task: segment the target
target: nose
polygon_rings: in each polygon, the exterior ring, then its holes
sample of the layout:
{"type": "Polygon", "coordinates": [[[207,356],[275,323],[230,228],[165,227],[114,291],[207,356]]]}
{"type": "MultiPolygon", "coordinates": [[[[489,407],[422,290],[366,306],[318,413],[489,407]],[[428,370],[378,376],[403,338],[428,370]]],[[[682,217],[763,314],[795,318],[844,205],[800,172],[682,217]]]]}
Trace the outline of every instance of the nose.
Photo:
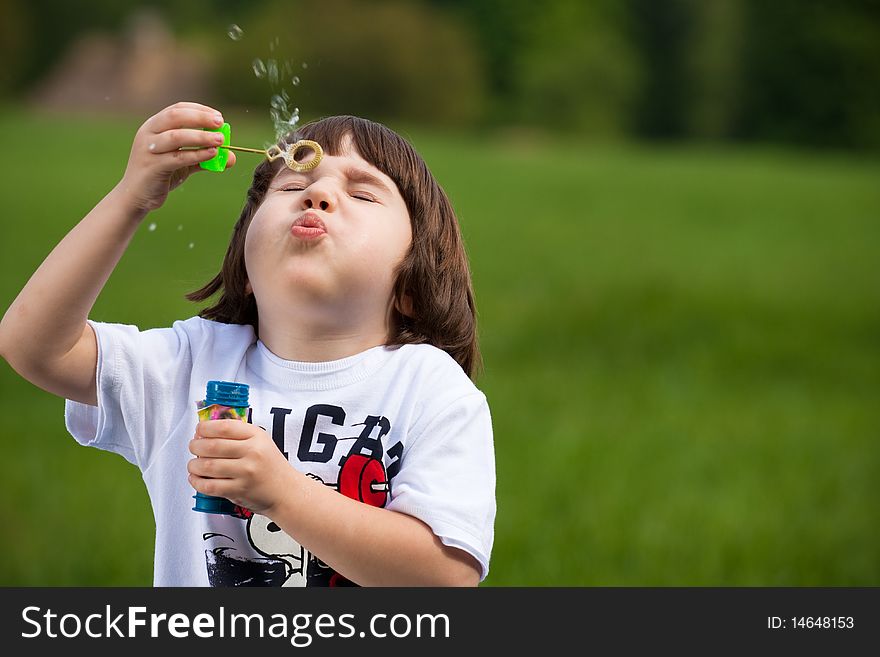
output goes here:
{"type": "Polygon", "coordinates": [[[316,182],[309,186],[306,193],[303,197],[303,205],[305,209],[312,209],[319,208],[324,211],[328,211],[335,206],[332,195],[325,185],[316,182]]]}

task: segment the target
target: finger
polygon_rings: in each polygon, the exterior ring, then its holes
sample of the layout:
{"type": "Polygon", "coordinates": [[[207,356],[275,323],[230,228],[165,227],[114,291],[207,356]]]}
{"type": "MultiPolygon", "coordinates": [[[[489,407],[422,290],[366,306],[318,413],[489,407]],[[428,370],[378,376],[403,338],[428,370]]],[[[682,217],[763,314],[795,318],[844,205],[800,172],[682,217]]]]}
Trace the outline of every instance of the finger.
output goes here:
{"type": "Polygon", "coordinates": [[[196,429],[197,435],[203,438],[212,438],[245,439],[251,437],[254,432],[254,426],[240,420],[232,419],[220,419],[218,420],[203,420],[198,423],[196,429]]]}
{"type": "Polygon", "coordinates": [[[243,444],[241,441],[225,439],[196,437],[190,442],[189,447],[190,452],[196,456],[210,458],[239,458],[244,455],[243,444]]]}
{"type": "Polygon", "coordinates": [[[226,489],[229,485],[228,480],[212,478],[206,478],[190,473],[188,479],[191,486],[197,491],[204,494],[221,497],[226,497],[225,493],[226,489]]]}
{"type": "MultiPolygon", "coordinates": [[[[197,164],[190,166],[187,170],[186,177],[194,173],[203,172],[206,170],[197,164]]],[[[235,165],[236,161],[234,154],[229,150],[229,157],[226,163],[225,169],[228,169],[235,165]]]]}
{"type": "Polygon", "coordinates": [[[237,471],[237,461],[228,459],[200,458],[193,458],[187,464],[187,469],[189,473],[199,477],[214,479],[230,479],[234,477],[237,471]]]}
{"type": "Polygon", "coordinates": [[[161,154],[157,157],[164,159],[156,161],[164,164],[164,168],[170,171],[174,170],[185,169],[189,172],[189,168],[201,162],[207,161],[217,155],[218,148],[211,148],[191,149],[177,150],[161,154]]]}
{"type": "Polygon", "coordinates": [[[188,101],[180,101],[168,107],[179,107],[183,108],[196,109],[207,112],[220,114],[221,112],[215,108],[202,104],[196,102],[188,101]]]}
{"type": "Polygon", "coordinates": [[[171,129],[157,134],[147,147],[153,154],[160,154],[174,151],[184,148],[206,148],[219,146],[223,142],[224,136],[219,132],[191,129],[171,129]]]}
{"type": "Polygon", "coordinates": [[[182,107],[173,106],[163,110],[151,118],[145,123],[145,127],[150,131],[157,134],[173,129],[182,128],[208,128],[215,129],[221,126],[223,122],[222,115],[218,112],[182,107]]]}

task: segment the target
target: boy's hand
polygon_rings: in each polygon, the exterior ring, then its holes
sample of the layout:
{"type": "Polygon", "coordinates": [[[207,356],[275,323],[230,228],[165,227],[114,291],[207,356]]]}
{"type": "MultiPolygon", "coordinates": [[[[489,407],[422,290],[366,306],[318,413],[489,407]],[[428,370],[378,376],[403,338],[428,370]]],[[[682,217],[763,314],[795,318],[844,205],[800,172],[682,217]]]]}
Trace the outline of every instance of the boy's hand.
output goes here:
{"type": "MultiPolygon", "coordinates": [[[[222,133],[207,131],[203,128],[216,129],[222,125],[223,119],[219,111],[207,106],[189,102],[179,102],[162,110],[144,122],[135,135],[131,152],[124,176],[117,187],[129,201],[134,209],[146,212],[159,208],[164,202],[169,192],[181,184],[192,173],[200,170],[199,163],[210,159],[217,154],[217,147],[222,141],[222,133]]],[[[230,151],[227,168],[234,165],[236,156],[230,151]]]]}
{"type": "Polygon", "coordinates": [[[266,432],[259,427],[237,420],[208,420],[199,422],[195,435],[189,446],[190,451],[199,458],[190,459],[188,466],[190,484],[201,493],[225,498],[256,513],[270,516],[272,508],[290,486],[290,477],[298,475],[266,432]]]}

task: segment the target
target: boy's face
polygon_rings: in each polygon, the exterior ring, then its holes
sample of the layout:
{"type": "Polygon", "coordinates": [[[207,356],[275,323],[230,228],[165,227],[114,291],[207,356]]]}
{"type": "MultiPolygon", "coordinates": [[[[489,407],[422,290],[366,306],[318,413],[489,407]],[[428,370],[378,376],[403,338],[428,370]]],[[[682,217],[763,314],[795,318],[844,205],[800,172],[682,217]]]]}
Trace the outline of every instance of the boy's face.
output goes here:
{"type": "Polygon", "coordinates": [[[325,154],[319,165],[310,172],[295,172],[284,166],[272,182],[248,229],[245,241],[245,261],[249,282],[257,303],[261,326],[276,316],[283,322],[284,307],[294,313],[316,311],[341,313],[350,318],[365,316],[386,318],[393,288],[395,269],[407,253],[412,237],[409,213],[396,185],[390,178],[361,157],[348,139],[340,154],[333,156],[325,154]]]}

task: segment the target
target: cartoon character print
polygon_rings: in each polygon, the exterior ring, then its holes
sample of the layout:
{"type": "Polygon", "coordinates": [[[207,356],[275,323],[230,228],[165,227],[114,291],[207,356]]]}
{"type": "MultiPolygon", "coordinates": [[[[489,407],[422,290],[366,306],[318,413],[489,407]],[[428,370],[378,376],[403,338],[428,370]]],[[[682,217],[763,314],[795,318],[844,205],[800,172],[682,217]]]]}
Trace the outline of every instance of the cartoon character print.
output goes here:
{"type": "MultiPolygon", "coordinates": [[[[205,550],[208,579],[211,586],[356,586],[308,551],[269,518],[237,506],[231,517],[247,522],[246,533],[250,546],[265,558],[240,555],[231,537],[220,532],[205,533],[203,539],[216,545],[205,550]]],[[[391,490],[391,479],[398,470],[402,446],[399,442],[386,452],[393,460],[387,471],[381,459],[384,449],[380,439],[389,433],[392,424],[383,416],[369,416],[361,425],[364,429],[359,436],[338,439],[325,433],[318,433],[318,443],[332,439],[333,443],[354,440],[348,454],[341,459],[336,483],[329,483],[312,473],[306,474],[348,497],[376,507],[385,507],[391,490]],[[378,427],[379,437],[372,437],[373,430],[378,427]]],[[[342,423],[345,415],[341,408],[322,405],[308,409],[307,416],[315,408],[318,414],[326,414],[328,410],[337,409],[341,414],[334,411],[334,423],[342,423]]],[[[306,431],[304,426],[299,455],[313,455],[309,460],[317,460],[318,451],[304,451],[306,431]]],[[[273,430],[273,438],[283,453],[283,433],[273,430]]],[[[272,408],[273,415],[284,419],[290,411],[272,408]]],[[[310,434],[315,431],[315,424],[307,424],[310,434]]],[[[329,459],[332,453],[321,452],[329,459]]]]}
{"type": "Polygon", "coordinates": [[[247,531],[248,539],[253,547],[261,554],[274,561],[281,561],[284,566],[284,579],[280,586],[289,587],[301,587],[306,586],[311,560],[311,554],[269,518],[259,514],[255,514],[248,520],[247,531]]]}
{"type": "MultiPolygon", "coordinates": [[[[270,519],[259,514],[253,514],[248,521],[247,531],[249,540],[254,549],[268,558],[284,561],[286,576],[282,586],[353,586],[351,582],[337,573],[304,548],[270,519]]],[[[339,481],[335,484],[325,482],[316,475],[309,473],[310,477],[337,490],[347,497],[378,507],[384,507],[390,489],[384,465],[378,459],[358,454],[346,456],[339,471],[339,481]]]]}

